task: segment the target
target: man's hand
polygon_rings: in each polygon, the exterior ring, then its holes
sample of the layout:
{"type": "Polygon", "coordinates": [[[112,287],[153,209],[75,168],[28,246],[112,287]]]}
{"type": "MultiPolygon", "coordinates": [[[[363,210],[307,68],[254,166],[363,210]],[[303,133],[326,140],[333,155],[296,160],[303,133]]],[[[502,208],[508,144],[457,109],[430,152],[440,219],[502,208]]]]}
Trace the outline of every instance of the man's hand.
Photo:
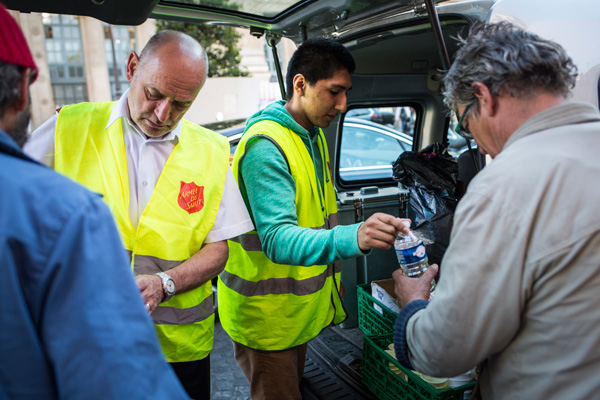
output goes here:
{"type": "MultiPolygon", "coordinates": [[[[166,271],[174,281],[177,289],[176,294],[183,293],[196,288],[204,284],[220,273],[224,268],[229,254],[228,249],[227,240],[204,244],[198,252],[188,259],[177,266],[166,271]]],[[[135,279],[142,295],[145,305],[151,315],[154,312],[164,297],[161,278],[155,275],[138,275],[135,279]]]]}
{"type": "Polygon", "coordinates": [[[135,279],[147,309],[150,314],[156,309],[164,297],[164,292],[162,286],[162,281],[160,277],[155,275],[137,275],[135,279]]]}
{"type": "Polygon", "coordinates": [[[358,245],[362,251],[367,251],[374,248],[381,249],[388,249],[392,246],[397,235],[401,231],[408,234],[409,228],[402,223],[406,219],[401,219],[388,214],[380,213],[375,213],[364,222],[358,229],[358,245]]]}
{"type": "Polygon", "coordinates": [[[415,300],[428,300],[430,295],[431,283],[438,271],[438,267],[436,263],[429,266],[429,267],[421,277],[417,278],[413,278],[402,275],[402,269],[395,270],[392,275],[395,281],[395,292],[399,306],[402,307],[415,300]]]}

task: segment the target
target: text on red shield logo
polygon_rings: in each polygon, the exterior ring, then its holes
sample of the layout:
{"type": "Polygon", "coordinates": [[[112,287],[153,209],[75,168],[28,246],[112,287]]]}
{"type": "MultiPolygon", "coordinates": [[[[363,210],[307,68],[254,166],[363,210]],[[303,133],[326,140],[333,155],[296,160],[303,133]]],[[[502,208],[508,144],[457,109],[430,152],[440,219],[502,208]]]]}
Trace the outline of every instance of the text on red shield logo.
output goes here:
{"type": "Polygon", "coordinates": [[[204,186],[197,186],[194,182],[188,183],[181,181],[180,192],[178,198],[178,202],[179,206],[190,214],[200,211],[204,205],[204,198],[203,196],[204,186]]]}

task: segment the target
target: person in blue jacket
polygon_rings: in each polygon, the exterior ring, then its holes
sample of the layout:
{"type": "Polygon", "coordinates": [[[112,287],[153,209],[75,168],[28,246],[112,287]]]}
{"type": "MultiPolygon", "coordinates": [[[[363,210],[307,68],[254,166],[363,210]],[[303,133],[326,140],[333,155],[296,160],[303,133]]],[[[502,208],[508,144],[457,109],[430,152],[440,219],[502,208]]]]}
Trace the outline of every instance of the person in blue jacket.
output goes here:
{"type": "Polygon", "coordinates": [[[0,399],[46,400],[60,399],[189,399],[162,354],[154,329],[132,274],[110,211],[100,196],[32,160],[21,151],[19,146],[25,142],[30,115],[28,87],[37,77],[37,69],[21,30],[6,9],[0,3],[0,273],[0,399]]]}

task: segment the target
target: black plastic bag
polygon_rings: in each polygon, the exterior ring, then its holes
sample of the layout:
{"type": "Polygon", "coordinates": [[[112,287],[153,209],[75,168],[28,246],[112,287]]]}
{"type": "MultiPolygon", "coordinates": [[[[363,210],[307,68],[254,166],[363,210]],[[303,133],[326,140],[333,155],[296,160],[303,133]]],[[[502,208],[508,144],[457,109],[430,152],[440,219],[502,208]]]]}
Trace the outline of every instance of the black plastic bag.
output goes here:
{"type": "Polygon", "coordinates": [[[454,211],[457,203],[456,190],[458,169],[456,161],[448,153],[444,144],[435,143],[417,152],[403,152],[393,164],[393,178],[404,186],[410,193],[409,201],[410,205],[408,217],[413,221],[412,229],[423,239],[428,254],[429,262],[440,264],[444,253],[448,246],[453,220],[454,211]]]}

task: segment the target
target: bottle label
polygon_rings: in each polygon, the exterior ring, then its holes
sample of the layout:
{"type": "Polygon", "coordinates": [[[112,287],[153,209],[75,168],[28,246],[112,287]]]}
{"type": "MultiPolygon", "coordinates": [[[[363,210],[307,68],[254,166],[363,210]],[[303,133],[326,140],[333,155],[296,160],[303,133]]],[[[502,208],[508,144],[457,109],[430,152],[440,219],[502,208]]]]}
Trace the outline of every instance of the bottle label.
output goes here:
{"type": "Polygon", "coordinates": [[[396,249],[397,258],[400,264],[410,264],[418,262],[422,260],[427,256],[425,246],[421,243],[417,244],[419,245],[413,247],[402,249],[396,249]]]}

